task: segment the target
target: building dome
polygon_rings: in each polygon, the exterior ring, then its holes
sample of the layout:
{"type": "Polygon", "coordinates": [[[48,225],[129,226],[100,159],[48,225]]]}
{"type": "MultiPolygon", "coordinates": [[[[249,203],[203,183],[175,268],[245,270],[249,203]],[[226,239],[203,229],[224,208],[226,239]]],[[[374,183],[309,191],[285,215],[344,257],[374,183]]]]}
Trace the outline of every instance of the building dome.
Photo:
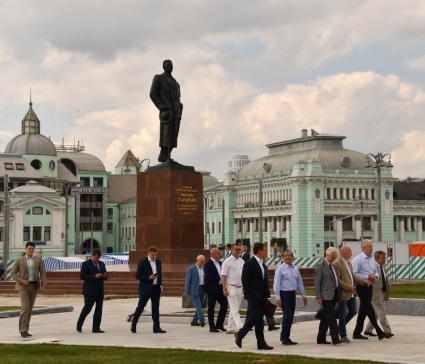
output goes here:
{"type": "Polygon", "coordinates": [[[200,171],[201,175],[202,173],[203,187],[206,188],[215,185],[219,183],[218,179],[212,175],[211,176],[211,172],[207,171],[200,171]]]}
{"type": "Polygon", "coordinates": [[[26,154],[31,155],[42,155],[55,156],[57,155],[55,146],[50,139],[40,134],[40,122],[32,107],[32,103],[30,100],[29,109],[22,122],[22,134],[15,137],[9,142],[5,150],[5,153],[24,155],[26,154]]]}
{"type": "Polygon", "coordinates": [[[310,136],[303,135],[303,137],[292,140],[266,145],[269,149],[269,155],[253,161],[243,167],[239,172],[238,179],[244,179],[257,178],[262,175],[273,176],[277,176],[290,175],[295,164],[300,163],[320,163],[323,172],[331,172],[335,173],[336,170],[350,172],[356,171],[366,173],[370,173],[370,169],[366,167],[367,158],[365,154],[347,149],[343,148],[342,141],[345,137],[327,135],[313,134],[310,136]]]}

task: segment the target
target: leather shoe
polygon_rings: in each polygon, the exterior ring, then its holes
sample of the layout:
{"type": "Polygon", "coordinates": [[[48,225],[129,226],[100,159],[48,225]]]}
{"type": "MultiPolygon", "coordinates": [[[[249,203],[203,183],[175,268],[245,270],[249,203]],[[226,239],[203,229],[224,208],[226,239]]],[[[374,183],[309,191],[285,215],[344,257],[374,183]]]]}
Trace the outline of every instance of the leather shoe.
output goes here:
{"type": "Polygon", "coordinates": [[[394,336],[394,334],[392,333],[386,333],[384,334],[388,337],[386,338],[390,338],[394,336]]]}
{"type": "Polygon", "coordinates": [[[155,333],[166,333],[166,331],[161,329],[162,328],[160,328],[153,331],[155,333]]]}
{"type": "Polygon", "coordinates": [[[221,331],[226,332],[226,329],[222,326],[221,327],[217,327],[215,328],[221,331]]]}
{"type": "Polygon", "coordinates": [[[77,326],[76,328],[76,332],[77,330],[80,334],[82,332],[82,328],[77,326]]]}
{"type": "Polygon", "coordinates": [[[134,333],[136,333],[136,328],[131,328],[131,332],[134,333]]]}
{"type": "Polygon", "coordinates": [[[386,333],[382,333],[384,334],[378,335],[378,339],[381,340],[387,338],[387,339],[391,337],[392,334],[386,333]]]}
{"type": "Polygon", "coordinates": [[[379,336],[378,335],[371,332],[369,332],[365,331],[364,334],[365,335],[373,337],[379,336]]]}
{"type": "Polygon", "coordinates": [[[338,340],[331,343],[334,345],[338,345],[343,343],[343,341],[338,339],[338,340]]]}
{"type": "Polygon", "coordinates": [[[219,329],[215,328],[210,328],[211,329],[208,331],[212,332],[216,332],[214,333],[219,332],[219,329]]]}
{"type": "Polygon", "coordinates": [[[264,343],[260,345],[257,345],[257,349],[260,350],[273,350],[273,347],[272,347],[268,345],[266,344],[268,343],[264,343]]]}
{"type": "Polygon", "coordinates": [[[282,343],[284,345],[297,345],[298,343],[291,340],[292,339],[286,339],[288,340],[283,340],[282,343]]]}
{"type": "Polygon", "coordinates": [[[360,340],[368,340],[368,338],[360,334],[356,335],[353,335],[353,339],[360,340]]]}
{"type": "Polygon", "coordinates": [[[348,338],[347,336],[346,336],[342,338],[341,341],[346,343],[350,343],[351,342],[348,338]]]}
{"type": "Polygon", "coordinates": [[[330,342],[329,342],[325,340],[326,341],[317,341],[317,344],[324,344],[329,345],[332,343],[330,342]]]}
{"type": "Polygon", "coordinates": [[[97,330],[92,330],[93,333],[104,333],[106,332],[100,329],[95,329],[97,330]]]}
{"type": "Polygon", "coordinates": [[[235,337],[235,341],[236,345],[240,348],[242,348],[242,339],[236,332],[235,337]]]}
{"type": "Polygon", "coordinates": [[[191,326],[202,326],[197,322],[191,322],[191,326]]]}
{"type": "Polygon", "coordinates": [[[27,330],[26,335],[27,333],[27,337],[32,337],[32,336],[27,330]]]}
{"type": "Polygon", "coordinates": [[[21,336],[21,337],[26,338],[30,336],[27,332],[20,332],[21,336]]]}
{"type": "Polygon", "coordinates": [[[201,327],[204,327],[205,325],[205,321],[201,321],[200,324],[201,327]]]}
{"type": "Polygon", "coordinates": [[[268,327],[268,331],[270,331],[279,330],[280,328],[279,326],[273,325],[268,327]]]}

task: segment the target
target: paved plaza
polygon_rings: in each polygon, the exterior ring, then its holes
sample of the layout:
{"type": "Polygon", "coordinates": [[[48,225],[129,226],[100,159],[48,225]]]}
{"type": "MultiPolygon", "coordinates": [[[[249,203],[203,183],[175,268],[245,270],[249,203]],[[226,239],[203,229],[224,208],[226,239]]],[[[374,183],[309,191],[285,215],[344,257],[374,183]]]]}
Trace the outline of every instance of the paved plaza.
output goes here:
{"type": "MultiPolygon", "coordinates": [[[[17,327],[18,318],[1,319],[0,342],[9,344],[18,343],[38,343],[58,341],[63,344],[88,345],[103,345],[151,348],[175,348],[205,350],[238,351],[257,352],[254,334],[250,333],[244,341],[242,350],[235,346],[233,336],[222,333],[209,333],[207,328],[193,327],[187,324],[176,323],[171,318],[163,318],[161,327],[167,331],[167,335],[152,334],[152,327],[150,319],[146,317],[138,324],[138,334],[130,334],[130,324],[125,321],[127,314],[133,311],[137,303],[137,299],[105,300],[102,326],[106,334],[91,334],[91,315],[86,322],[82,334],[75,331],[76,320],[82,307],[83,298],[78,296],[62,297],[39,297],[36,301],[36,306],[67,305],[74,306],[74,312],[33,316],[30,329],[33,339],[25,342],[19,335],[17,327]]],[[[295,347],[282,346],[279,340],[279,332],[266,332],[267,342],[276,348],[270,354],[293,354],[317,357],[383,361],[394,363],[425,363],[425,337],[423,329],[425,325],[425,317],[403,316],[388,316],[395,334],[394,338],[380,342],[375,337],[366,341],[356,341],[338,346],[317,345],[315,342],[318,325],[318,321],[303,322],[294,324],[292,338],[300,343],[295,347]]],[[[161,300],[161,313],[181,312],[181,298],[166,297],[161,300]]],[[[0,297],[0,305],[19,305],[18,297],[0,297]]],[[[353,323],[350,323],[349,331],[352,332],[353,323]]]]}

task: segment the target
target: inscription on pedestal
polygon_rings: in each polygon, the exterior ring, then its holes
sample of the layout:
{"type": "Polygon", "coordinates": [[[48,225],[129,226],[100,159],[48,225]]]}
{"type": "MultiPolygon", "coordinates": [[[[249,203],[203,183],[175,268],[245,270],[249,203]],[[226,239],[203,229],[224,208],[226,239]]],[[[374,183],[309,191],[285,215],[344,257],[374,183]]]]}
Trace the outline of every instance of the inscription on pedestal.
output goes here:
{"type": "Polygon", "coordinates": [[[176,210],[178,214],[185,215],[192,215],[197,213],[199,209],[199,205],[198,203],[200,199],[199,196],[199,190],[198,190],[192,186],[184,185],[176,188],[176,210]]]}

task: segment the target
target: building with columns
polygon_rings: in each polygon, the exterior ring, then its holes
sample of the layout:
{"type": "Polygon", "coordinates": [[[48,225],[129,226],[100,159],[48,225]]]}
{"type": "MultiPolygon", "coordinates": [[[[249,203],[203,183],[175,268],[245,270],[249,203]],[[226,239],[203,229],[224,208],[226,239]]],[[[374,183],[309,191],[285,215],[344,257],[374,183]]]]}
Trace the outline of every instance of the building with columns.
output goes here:
{"type": "MultiPolygon", "coordinates": [[[[268,243],[270,255],[275,255],[289,245],[298,257],[321,257],[328,246],[335,246],[345,240],[356,240],[362,237],[377,240],[378,234],[377,214],[378,202],[378,190],[376,170],[367,167],[368,158],[365,154],[344,148],[343,144],[344,136],[320,134],[313,130],[308,135],[307,130],[303,130],[299,138],[268,144],[268,154],[245,165],[238,171],[229,169],[223,182],[204,189],[204,197],[206,210],[205,233],[205,245],[242,241],[247,245],[259,240],[260,223],[262,224],[263,241],[268,243]],[[262,187],[262,221],[259,220],[260,206],[260,183],[262,187]]],[[[391,165],[384,165],[381,169],[381,205],[383,241],[393,241],[396,237],[394,230],[394,218],[398,212],[394,211],[393,192],[394,179],[391,172],[391,165]]]]}

